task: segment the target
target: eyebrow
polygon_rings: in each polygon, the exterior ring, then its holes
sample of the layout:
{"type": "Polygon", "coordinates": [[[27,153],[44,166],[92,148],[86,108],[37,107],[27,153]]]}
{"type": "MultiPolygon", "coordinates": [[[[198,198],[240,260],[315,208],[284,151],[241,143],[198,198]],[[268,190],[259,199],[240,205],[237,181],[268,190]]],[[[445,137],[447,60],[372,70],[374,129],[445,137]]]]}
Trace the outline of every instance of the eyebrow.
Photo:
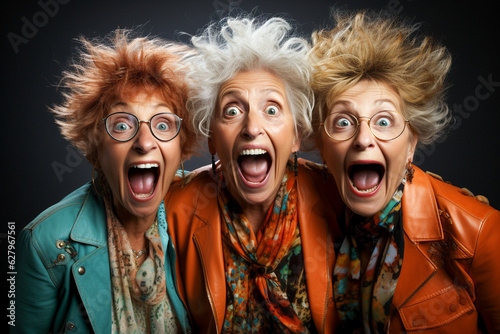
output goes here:
{"type": "MultiPolygon", "coordinates": [[[[230,89],[219,96],[219,99],[221,99],[227,96],[243,97],[240,91],[236,89],[230,89]]],[[[275,93],[279,95],[284,97],[283,93],[280,90],[272,88],[268,88],[258,91],[261,93],[275,93]]]]}
{"type": "MultiPolygon", "coordinates": [[[[393,101],[389,99],[377,99],[379,100],[375,100],[373,104],[375,105],[384,103],[385,102],[389,103],[396,107],[398,107],[398,104],[393,101]]],[[[341,104],[349,106],[353,106],[353,104],[351,101],[345,100],[336,100],[331,107],[332,108],[339,104],[341,104]]]]}

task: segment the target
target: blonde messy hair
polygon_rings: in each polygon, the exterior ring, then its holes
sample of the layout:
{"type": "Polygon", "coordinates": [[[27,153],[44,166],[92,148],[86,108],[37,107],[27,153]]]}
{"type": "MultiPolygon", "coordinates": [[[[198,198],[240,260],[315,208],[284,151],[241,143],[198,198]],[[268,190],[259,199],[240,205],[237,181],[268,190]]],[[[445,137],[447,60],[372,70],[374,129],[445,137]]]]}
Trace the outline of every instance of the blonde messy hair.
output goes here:
{"type": "MultiPolygon", "coordinates": [[[[361,81],[366,79],[386,83],[398,92],[403,102],[402,111],[421,144],[429,144],[441,135],[450,120],[450,114],[445,99],[445,79],[451,64],[451,57],[446,48],[437,44],[429,37],[415,36],[419,25],[412,25],[393,19],[386,18],[379,14],[364,11],[356,14],[341,12],[333,13],[336,25],[331,31],[323,30],[313,33],[313,47],[310,53],[310,59],[314,68],[312,85],[317,102],[313,118],[313,128],[319,129],[319,125],[329,113],[332,101],[341,94],[361,81]]],[[[315,140],[319,143],[319,130],[315,140]]]]}
{"type": "Polygon", "coordinates": [[[179,59],[189,51],[187,47],[163,41],[157,38],[130,38],[131,31],[117,29],[108,38],[101,40],[89,40],[83,37],[79,39],[81,45],[76,60],[70,65],[70,69],[63,72],[61,84],[64,89],[62,103],[51,108],[63,136],[85,155],[88,161],[95,167],[99,167],[97,151],[104,132],[99,126],[101,119],[106,116],[111,106],[118,101],[131,101],[141,92],[149,95],[158,94],[172,110],[176,114],[183,119],[180,137],[183,158],[187,158],[194,150],[195,142],[191,119],[185,108],[188,94],[188,87],[185,77],[185,70],[179,59]]]}

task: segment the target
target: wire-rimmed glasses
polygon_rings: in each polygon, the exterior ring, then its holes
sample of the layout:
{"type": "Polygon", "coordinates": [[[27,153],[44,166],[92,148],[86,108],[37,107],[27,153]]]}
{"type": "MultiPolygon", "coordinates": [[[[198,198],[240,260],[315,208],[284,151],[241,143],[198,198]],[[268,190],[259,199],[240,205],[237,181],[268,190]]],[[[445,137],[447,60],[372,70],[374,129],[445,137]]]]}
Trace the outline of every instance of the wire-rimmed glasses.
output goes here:
{"type": "Polygon", "coordinates": [[[148,123],[150,130],[154,137],[161,141],[169,141],[175,138],[178,134],[181,127],[182,119],[173,113],[158,113],[151,117],[149,121],[139,120],[136,115],[126,112],[116,112],[102,119],[104,121],[106,130],[110,137],[121,142],[125,142],[133,139],[139,130],[140,123],[148,123]]]}
{"type": "Polygon", "coordinates": [[[350,113],[344,112],[336,112],[329,115],[321,125],[323,126],[329,137],[337,141],[344,141],[352,138],[358,133],[361,119],[365,119],[367,122],[371,132],[378,139],[385,141],[393,140],[401,135],[405,129],[406,125],[409,121],[405,119],[403,115],[397,112],[391,111],[381,111],[370,117],[357,117],[350,113]]]}

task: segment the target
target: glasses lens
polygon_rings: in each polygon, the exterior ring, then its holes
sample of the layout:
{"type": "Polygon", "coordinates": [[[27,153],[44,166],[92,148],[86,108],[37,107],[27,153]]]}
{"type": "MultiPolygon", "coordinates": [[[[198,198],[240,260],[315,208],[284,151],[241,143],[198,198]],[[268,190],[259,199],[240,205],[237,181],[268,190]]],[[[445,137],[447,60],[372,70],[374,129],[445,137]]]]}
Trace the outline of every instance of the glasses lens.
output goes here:
{"type": "Polygon", "coordinates": [[[106,129],[109,135],[116,140],[121,141],[126,141],[130,139],[134,136],[137,131],[138,125],[138,121],[133,115],[126,113],[116,113],[111,115],[106,118],[106,129]]]}
{"type": "Polygon", "coordinates": [[[346,140],[352,137],[355,133],[357,129],[357,122],[356,118],[352,115],[347,113],[338,113],[333,113],[328,116],[323,124],[328,135],[335,140],[346,140]]]}
{"type": "Polygon", "coordinates": [[[170,113],[162,113],[154,116],[151,120],[151,129],[153,133],[159,140],[166,141],[170,140],[176,137],[180,129],[181,125],[181,119],[177,115],[170,113]]]}
{"type": "Polygon", "coordinates": [[[390,111],[382,111],[372,116],[370,122],[370,126],[373,133],[377,138],[384,140],[390,140],[395,138],[399,136],[404,130],[406,122],[402,115],[398,113],[390,111]]]}

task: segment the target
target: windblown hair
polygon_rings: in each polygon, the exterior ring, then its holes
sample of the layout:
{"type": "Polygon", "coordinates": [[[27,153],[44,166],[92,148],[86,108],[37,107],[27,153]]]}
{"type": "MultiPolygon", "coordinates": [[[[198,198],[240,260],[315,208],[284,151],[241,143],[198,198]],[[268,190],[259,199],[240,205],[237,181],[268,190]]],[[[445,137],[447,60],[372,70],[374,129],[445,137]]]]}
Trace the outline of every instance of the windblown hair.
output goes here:
{"type": "Polygon", "coordinates": [[[183,160],[195,151],[196,142],[191,120],[186,108],[188,86],[185,74],[185,66],[180,61],[181,57],[190,52],[189,48],[155,38],[130,38],[131,32],[118,29],[103,40],[89,40],[83,37],[79,38],[81,45],[77,55],[77,60],[72,63],[69,70],[63,72],[61,84],[64,89],[62,103],[51,108],[63,136],[85,155],[88,161],[94,166],[98,166],[98,147],[105,132],[104,127],[100,126],[101,119],[106,116],[113,104],[120,101],[133,102],[139,93],[144,93],[148,96],[155,94],[161,97],[174,113],[183,119],[181,131],[179,132],[183,160]]]}
{"type": "Polygon", "coordinates": [[[333,14],[337,25],[330,31],[323,30],[313,33],[313,47],[310,53],[310,58],[314,68],[312,84],[317,102],[313,116],[313,126],[315,130],[328,114],[333,101],[341,94],[361,81],[366,79],[385,83],[392,87],[400,96],[403,103],[402,112],[406,119],[410,121],[410,127],[417,136],[420,144],[429,144],[441,135],[450,121],[450,113],[445,100],[445,79],[451,64],[451,57],[446,48],[436,43],[429,37],[416,36],[418,25],[412,25],[392,19],[385,18],[380,14],[365,12],[354,14],[338,12],[333,14]]]}
{"type": "Polygon", "coordinates": [[[192,37],[192,43],[197,51],[196,55],[187,59],[190,65],[188,75],[197,85],[188,102],[188,107],[193,114],[193,122],[198,131],[198,135],[208,137],[210,133],[210,126],[217,104],[218,95],[221,85],[230,80],[241,71],[257,70],[261,69],[270,71],[284,82],[289,105],[294,118],[296,132],[304,137],[312,133],[311,122],[311,116],[314,103],[314,96],[310,86],[311,72],[312,68],[308,62],[307,56],[310,46],[306,39],[291,35],[292,27],[285,19],[275,17],[262,22],[255,18],[228,18],[207,27],[200,35],[192,37]]]}

